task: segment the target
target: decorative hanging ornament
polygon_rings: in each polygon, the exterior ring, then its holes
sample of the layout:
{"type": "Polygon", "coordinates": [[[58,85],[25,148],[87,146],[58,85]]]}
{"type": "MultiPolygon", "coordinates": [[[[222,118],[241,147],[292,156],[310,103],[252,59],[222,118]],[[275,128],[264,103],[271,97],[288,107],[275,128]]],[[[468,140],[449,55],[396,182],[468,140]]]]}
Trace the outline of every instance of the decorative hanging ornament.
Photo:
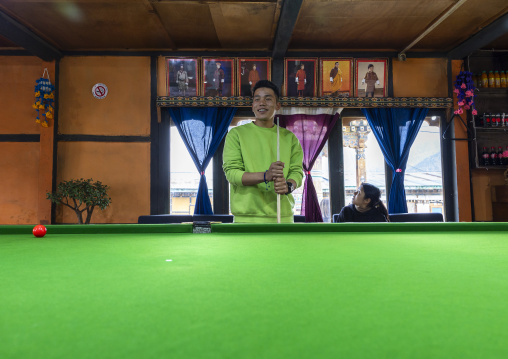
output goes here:
{"type": "Polygon", "coordinates": [[[48,70],[45,67],[42,77],[36,80],[35,91],[35,103],[31,106],[37,111],[36,123],[40,123],[44,127],[49,127],[49,123],[48,119],[54,119],[54,87],[51,83],[48,70]]]}
{"type": "Polygon", "coordinates": [[[453,113],[458,114],[462,114],[466,110],[472,109],[472,115],[477,115],[477,111],[474,104],[474,93],[475,89],[474,84],[472,79],[473,73],[465,71],[461,71],[457,76],[456,80],[454,84],[454,93],[457,94],[458,101],[457,103],[459,108],[453,113]]]}

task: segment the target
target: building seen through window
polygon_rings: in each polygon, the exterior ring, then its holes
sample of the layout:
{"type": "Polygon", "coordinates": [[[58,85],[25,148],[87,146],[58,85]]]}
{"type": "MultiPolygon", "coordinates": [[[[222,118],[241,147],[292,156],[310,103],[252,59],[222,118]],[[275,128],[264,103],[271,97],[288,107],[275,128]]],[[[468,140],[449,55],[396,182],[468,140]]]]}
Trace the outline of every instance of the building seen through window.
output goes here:
{"type": "MultiPolygon", "coordinates": [[[[170,214],[181,215],[190,214],[194,214],[194,210],[200,178],[198,171],[179,133],[175,126],[171,126],[170,131],[170,214]]],[[[210,161],[205,173],[211,203],[213,208],[213,161],[210,161]]]]}
{"type": "MultiPolygon", "coordinates": [[[[439,118],[429,117],[424,122],[411,148],[404,179],[407,204],[409,213],[428,212],[436,212],[443,213],[443,193],[441,159],[440,136],[439,118]]],[[[346,204],[350,203],[354,191],[363,182],[368,182],[380,188],[382,193],[382,200],[386,205],[386,188],[385,165],[384,157],[373,133],[365,118],[347,118],[343,120],[344,174],[346,204]]]]}

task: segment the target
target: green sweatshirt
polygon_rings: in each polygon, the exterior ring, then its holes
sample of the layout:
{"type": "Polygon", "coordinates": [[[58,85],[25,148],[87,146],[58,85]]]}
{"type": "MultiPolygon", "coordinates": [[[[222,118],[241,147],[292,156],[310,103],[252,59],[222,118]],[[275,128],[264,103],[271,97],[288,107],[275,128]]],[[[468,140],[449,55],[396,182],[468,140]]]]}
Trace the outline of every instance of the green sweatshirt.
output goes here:
{"type": "MultiPolygon", "coordinates": [[[[223,155],[223,167],[226,177],[230,184],[230,197],[231,211],[235,218],[235,222],[242,223],[277,223],[277,195],[274,190],[273,182],[263,183],[252,186],[243,186],[242,177],[245,172],[264,172],[268,170],[272,162],[277,162],[277,125],[270,128],[259,127],[252,122],[233,128],[226,137],[223,155]]],[[[303,173],[303,151],[299,141],[293,133],[280,127],[280,161],[284,162],[284,177],[295,181],[298,187],[302,185],[303,173]]],[[[289,195],[281,195],[281,222],[289,223],[294,221],[293,217],[294,199],[290,193],[289,195]]]]}

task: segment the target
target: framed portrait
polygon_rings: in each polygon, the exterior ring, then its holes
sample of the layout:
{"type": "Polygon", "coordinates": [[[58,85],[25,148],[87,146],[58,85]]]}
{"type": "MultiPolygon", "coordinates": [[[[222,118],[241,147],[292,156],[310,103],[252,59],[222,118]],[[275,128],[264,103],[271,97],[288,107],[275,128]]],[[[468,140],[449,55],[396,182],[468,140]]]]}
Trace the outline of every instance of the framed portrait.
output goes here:
{"type": "Polygon", "coordinates": [[[271,58],[237,58],[237,79],[238,85],[237,87],[239,96],[252,96],[252,89],[259,80],[271,80],[271,58]]]}
{"type": "Polygon", "coordinates": [[[203,70],[202,91],[203,96],[220,97],[230,97],[236,95],[235,86],[235,58],[203,58],[202,66],[203,70]]]}
{"type": "Polygon", "coordinates": [[[285,58],[284,75],[284,86],[283,95],[291,97],[317,97],[317,58],[285,58]]]}
{"type": "Polygon", "coordinates": [[[166,82],[167,88],[167,96],[174,97],[193,97],[199,95],[199,74],[198,67],[199,61],[195,58],[166,58],[166,64],[167,78],[166,82]]]}
{"type": "Polygon", "coordinates": [[[353,86],[354,82],[353,63],[353,58],[320,58],[320,71],[319,92],[319,96],[324,97],[353,97],[353,86]]]}
{"type": "Polygon", "coordinates": [[[386,97],[387,93],[387,87],[388,79],[387,75],[388,59],[355,59],[356,82],[355,97],[386,97]]]}

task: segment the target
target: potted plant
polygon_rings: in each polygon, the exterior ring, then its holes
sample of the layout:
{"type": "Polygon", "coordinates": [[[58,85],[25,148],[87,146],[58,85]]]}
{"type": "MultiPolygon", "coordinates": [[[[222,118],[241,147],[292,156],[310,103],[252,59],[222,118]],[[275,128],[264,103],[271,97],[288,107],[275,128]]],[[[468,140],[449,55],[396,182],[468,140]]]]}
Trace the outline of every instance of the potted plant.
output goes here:
{"type": "Polygon", "coordinates": [[[61,182],[54,193],[47,193],[47,199],[51,200],[54,203],[60,203],[74,210],[77,216],[79,224],[83,224],[83,214],[86,210],[86,218],[84,224],[89,224],[95,207],[98,207],[102,210],[106,209],[111,202],[111,198],[106,194],[110,187],[102,184],[100,181],[93,182],[93,179],[82,179],[65,181],[61,182]]]}

